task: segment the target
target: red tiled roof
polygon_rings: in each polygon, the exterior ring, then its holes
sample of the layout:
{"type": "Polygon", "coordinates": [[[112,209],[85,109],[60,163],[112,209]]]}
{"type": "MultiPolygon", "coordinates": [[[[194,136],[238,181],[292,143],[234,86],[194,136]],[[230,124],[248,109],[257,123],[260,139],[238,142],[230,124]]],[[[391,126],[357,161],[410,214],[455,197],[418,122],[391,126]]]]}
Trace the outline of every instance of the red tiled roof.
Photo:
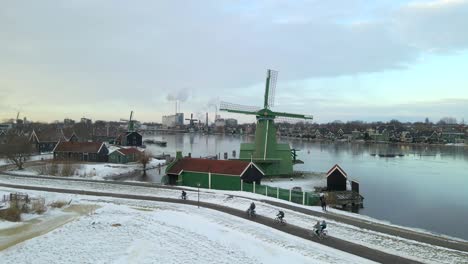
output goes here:
{"type": "Polygon", "coordinates": [[[342,174],[346,177],[347,177],[347,175],[345,171],[337,164],[336,164],[327,172],[326,176],[328,177],[334,170],[338,169],[341,173],[342,174]]]}
{"type": "Polygon", "coordinates": [[[177,161],[177,163],[172,166],[167,173],[172,174],[179,174],[183,171],[201,172],[209,172],[217,174],[236,175],[240,176],[251,162],[236,160],[216,160],[193,158],[184,158],[177,161]]]}
{"type": "Polygon", "coordinates": [[[55,146],[54,152],[79,152],[94,153],[98,153],[104,143],[94,142],[59,142],[56,147],[55,146]]]}
{"type": "Polygon", "coordinates": [[[134,148],[121,148],[117,150],[124,155],[135,154],[139,154],[141,153],[138,149],[134,148]]]}

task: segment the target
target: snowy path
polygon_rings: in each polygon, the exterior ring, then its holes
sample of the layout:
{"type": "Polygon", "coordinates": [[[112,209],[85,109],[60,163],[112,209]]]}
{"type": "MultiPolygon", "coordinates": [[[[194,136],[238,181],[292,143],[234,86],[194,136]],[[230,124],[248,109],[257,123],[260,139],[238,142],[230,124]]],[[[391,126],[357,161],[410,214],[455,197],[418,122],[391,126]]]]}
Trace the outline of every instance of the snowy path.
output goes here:
{"type": "MultiPolygon", "coordinates": [[[[343,240],[330,237],[325,240],[319,240],[314,236],[310,236],[310,230],[291,225],[281,226],[276,225],[272,219],[266,217],[258,216],[253,220],[257,223],[277,229],[289,234],[302,238],[315,241],[315,242],[359,256],[382,263],[419,263],[419,262],[369,248],[343,240]]],[[[130,199],[150,201],[158,201],[182,204],[200,205],[202,207],[212,209],[249,220],[243,210],[239,210],[211,203],[191,201],[184,201],[180,199],[166,198],[128,194],[124,194],[103,192],[76,190],[44,187],[24,186],[1,184],[0,185],[13,188],[23,188],[27,190],[36,190],[63,193],[76,194],[108,197],[130,199]]]]}
{"type": "MultiPolygon", "coordinates": [[[[468,258],[468,253],[430,245],[398,237],[380,233],[330,220],[329,224],[331,235],[338,238],[391,254],[413,259],[418,261],[430,263],[465,263],[468,258]]],[[[26,178],[5,176],[0,178],[0,182],[29,185],[44,186],[85,190],[106,191],[115,193],[130,194],[136,194],[148,196],[169,197],[179,197],[179,191],[177,190],[130,186],[106,183],[68,181],[53,179],[55,180],[32,178],[26,178]]],[[[250,202],[250,200],[237,197],[228,197],[224,192],[211,190],[202,193],[202,201],[244,210],[250,202]]],[[[285,210],[288,222],[295,225],[311,229],[313,225],[319,218],[290,210],[285,210]]],[[[257,208],[260,215],[274,215],[277,211],[279,207],[267,204],[260,204],[257,208]]],[[[189,192],[189,199],[196,199],[196,192],[189,192]]],[[[258,198],[263,196],[249,194],[258,198]]]]}
{"type": "MultiPolygon", "coordinates": [[[[63,194],[58,194],[27,191],[37,195],[44,196],[48,199],[73,199],[73,203],[84,204],[92,203],[100,206],[95,213],[82,217],[51,232],[24,242],[0,252],[2,263],[126,263],[227,263],[231,264],[276,263],[374,263],[368,260],[277,231],[255,223],[212,210],[185,205],[176,205],[156,202],[63,194]]],[[[0,191],[15,191],[10,189],[0,189],[0,191]]]]}

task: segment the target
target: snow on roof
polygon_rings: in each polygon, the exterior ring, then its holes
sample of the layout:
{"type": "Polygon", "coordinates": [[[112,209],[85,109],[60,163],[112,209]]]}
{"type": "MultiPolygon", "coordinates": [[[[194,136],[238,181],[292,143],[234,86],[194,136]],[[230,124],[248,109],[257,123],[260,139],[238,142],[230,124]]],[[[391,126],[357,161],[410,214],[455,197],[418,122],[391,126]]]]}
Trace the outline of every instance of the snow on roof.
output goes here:
{"type": "Polygon", "coordinates": [[[347,179],[347,175],[345,171],[344,173],[344,170],[337,164],[336,164],[327,172],[326,177],[330,176],[334,171],[338,169],[340,173],[346,177],[347,179]]]}
{"type": "Polygon", "coordinates": [[[117,150],[119,152],[124,155],[137,154],[141,154],[141,153],[138,149],[134,148],[121,148],[117,150]]]}
{"type": "Polygon", "coordinates": [[[110,145],[107,145],[108,151],[109,149],[109,154],[110,154],[115,151],[119,150],[121,147],[112,145],[108,144],[110,145]]]}

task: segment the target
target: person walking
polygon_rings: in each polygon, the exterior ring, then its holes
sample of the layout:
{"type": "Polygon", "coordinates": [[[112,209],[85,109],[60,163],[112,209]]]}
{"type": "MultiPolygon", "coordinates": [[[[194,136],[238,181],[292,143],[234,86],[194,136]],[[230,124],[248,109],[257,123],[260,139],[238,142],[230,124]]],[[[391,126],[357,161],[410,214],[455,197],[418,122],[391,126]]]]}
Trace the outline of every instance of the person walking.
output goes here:
{"type": "Polygon", "coordinates": [[[320,198],[322,210],[325,211],[327,211],[326,206],[326,200],[325,196],[324,196],[320,198]]]}

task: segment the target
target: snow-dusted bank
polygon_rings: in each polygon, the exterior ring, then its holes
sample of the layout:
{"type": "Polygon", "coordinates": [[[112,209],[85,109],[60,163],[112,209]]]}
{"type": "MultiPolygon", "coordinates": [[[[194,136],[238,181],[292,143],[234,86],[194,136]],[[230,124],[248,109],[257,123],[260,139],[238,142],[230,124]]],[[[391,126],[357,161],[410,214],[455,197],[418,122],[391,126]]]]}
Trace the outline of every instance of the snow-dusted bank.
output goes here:
{"type": "MultiPolygon", "coordinates": [[[[138,163],[134,162],[134,163],[123,164],[105,163],[73,163],[69,170],[71,170],[69,178],[83,178],[97,180],[105,180],[117,176],[132,173],[139,173],[142,169],[142,165],[138,163]]],[[[41,171],[47,171],[47,167],[46,169],[45,166],[51,166],[51,164],[47,165],[44,164],[40,166],[35,166],[27,167],[23,170],[11,170],[7,172],[20,175],[42,175],[41,171]]],[[[156,168],[154,167],[165,165],[165,160],[152,159],[147,166],[149,168],[156,168]]],[[[57,170],[60,171],[62,169],[59,163],[57,170]]]]}
{"type": "MultiPolygon", "coordinates": [[[[464,263],[468,257],[468,253],[435,246],[364,229],[334,221],[329,221],[329,234],[332,236],[391,254],[428,263],[464,263]]],[[[101,191],[128,194],[136,194],[150,196],[176,198],[180,196],[180,191],[164,189],[159,189],[144,187],[117,185],[103,183],[73,182],[62,180],[53,180],[24,178],[5,176],[0,177],[0,183],[17,184],[94,191],[101,191]]],[[[253,194],[248,194],[240,192],[208,191],[201,190],[201,200],[203,201],[243,210],[247,208],[251,200],[249,198],[265,199],[266,197],[253,194]],[[231,196],[228,194],[244,195],[249,197],[246,198],[231,196]]],[[[285,210],[288,223],[308,229],[312,229],[313,224],[320,218],[289,210],[285,210]]],[[[264,203],[257,203],[257,210],[259,214],[273,217],[279,209],[278,207],[264,203]]],[[[189,191],[189,199],[196,200],[196,191],[189,191]]],[[[365,221],[372,221],[372,218],[366,218],[365,221]]]]}
{"type": "MultiPolygon", "coordinates": [[[[95,212],[79,218],[44,235],[35,237],[0,252],[1,263],[231,263],[373,263],[368,260],[283,233],[255,223],[212,210],[184,205],[177,205],[154,202],[121,199],[27,191],[28,193],[45,197],[47,201],[62,200],[73,200],[72,205],[82,205],[91,204],[101,206],[95,212]]],[[[19,190],[0,187],[0,193],[14,192],[19,190]]],[[[7,228],[0,225],[0,239],[2,239],[1,230],[7,228]]],[[[43,217],[48,217],[47,213],[43,217]]]]}
{"type": "MultiPolygon", "coordinates": [[[[47,153],[43,153],[45,154],[39,154],[30,156],[28,161],[36,161],[45,160],[49,160],[53,158],[53,154],[47,153]]],[[[0,158],[0,166],[9,165],[13,164],[11,161],[5,158],[0,158]]]]}

